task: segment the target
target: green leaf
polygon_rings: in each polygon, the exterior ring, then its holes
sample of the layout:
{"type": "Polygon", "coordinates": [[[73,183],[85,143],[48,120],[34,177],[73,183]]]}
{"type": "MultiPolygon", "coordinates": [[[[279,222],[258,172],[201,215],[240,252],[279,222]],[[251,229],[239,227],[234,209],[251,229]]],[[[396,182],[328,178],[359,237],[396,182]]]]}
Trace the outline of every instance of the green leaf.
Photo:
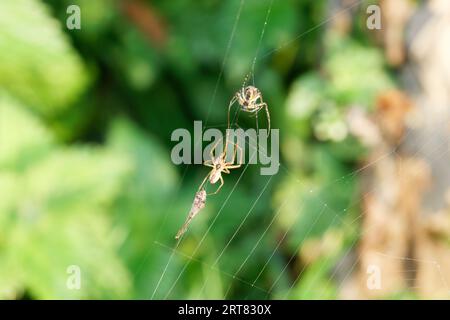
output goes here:
{"type": "Polygon", "coordinates": [[[53,140],[49,131],[41,124],[37,118],[27,110],[18,102],[0,90],[0,170],[10,167],[16,168],[32,161],[39,155],[46,152],[51,145],[53,140]]]}
{"type": "Polygon", "coordinates": [[[35,0],[0,1],[0,52],[2,52],[0,62],[0,86],[24,101],[32,108],[47,116],[51,115],[68,108],[77,99],[87,86],[88,80],[87,70],[77,53],[71,48],[67,36],[63,34],[60,23],[51,17],[47,6],[35,0]]]}
{"type": "Polygon", "coordinates": [[[376,96],[382,91],[393,87],[392,81],[385,69],[383,55],[379,49],[372,47],[366,47],[353,40],[345,38],[341,38],[333,34],[329,34],[328,39],[328,45],[329,49],[327,57],[325,61],[325,69],[329,75],[331,88],[330,88],[332,96],[342,105],[351,104],[361,104],[367,107],[371,107],[376,96]]]}

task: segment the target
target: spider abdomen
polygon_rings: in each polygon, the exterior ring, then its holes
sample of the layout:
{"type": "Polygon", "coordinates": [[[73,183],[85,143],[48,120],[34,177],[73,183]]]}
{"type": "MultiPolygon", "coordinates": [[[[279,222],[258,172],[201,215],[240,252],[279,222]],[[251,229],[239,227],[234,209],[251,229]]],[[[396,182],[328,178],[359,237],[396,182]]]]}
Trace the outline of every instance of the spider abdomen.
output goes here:
{"type": "Polygon", "coordinates": [[[221,173],[219,171],[215,171],[217,172],[212,173],[209,179],[211,184],[215,184],[218,180],[219,182],[220,176],[221,178],[221,173]]]}

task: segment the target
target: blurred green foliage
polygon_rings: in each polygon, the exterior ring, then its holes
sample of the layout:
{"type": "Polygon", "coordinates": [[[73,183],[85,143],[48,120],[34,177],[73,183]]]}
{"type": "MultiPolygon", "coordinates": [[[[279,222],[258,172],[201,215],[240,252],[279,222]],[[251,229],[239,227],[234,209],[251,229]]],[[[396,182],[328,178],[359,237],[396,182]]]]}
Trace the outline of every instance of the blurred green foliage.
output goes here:
{"type": "MultiPolygon", "coordinates": [[[[160,17],[167,36],[164,45],[158,45],[126,12],[123,1],[90,0],[19,0],[0,2],[0,289],[0,298],[150,298],[167,265],[167,269],[154,298],[178,298],[301,298],[336,297],[339,281],[331,276],[333,267],[356,240],[358,224],[350,223],[358,214],[358,177],[351,174],[365,150],[348,134],[344,119],[345,111],[351,104],[370,109],[377,92],[393,85],[384,67],[383,57],[375,47],[367,45],[368,36],[361,30],[347,36],[338,35],[326,26],[311,29],[326,19],[326,1],[274,1],[262,42],[258,45],[270,1],[246,0],[223,67],[223,77],[215,88],[241,1],[201,0],[143,1],[144,7],[160,17]],[[210,199],[168,264],[176,230],[184,221],[197,187],[207,172],[202,166],[177,167],[170,161],[170,132],[179,127],[192,129],[193,120],[204,120],[204,125],[222,128],[226,122],[226,107],[232,95],[241,85],[257,53],[255,81],[268,102],[275,128],[281,128],[282,167],[276,177],[259,176],[259,168],[251,165],[237,184],[240,171],[229,175],[219,195],[210,199]],[[333,249],[311,262],[300,261],[299,251],[308,240],[320,239],[337,233],[333,249]],[[69,30],[65,27],[66,7],[76,3],[81,7],[82,30],[69,30]],[[68,290],[66,268],[78,264],[82,273],[81,290],[68,290]],[[248,212],[247,218],[224,251],[226,246],[248,212]],[[171,291],[172,285],[186,264],[186,269],[171,291]],[[215,224],[208,229],[217,213],[215,224]]],[[[254,120],[242,119],[244,126],[253,126],[254,120]]]]}

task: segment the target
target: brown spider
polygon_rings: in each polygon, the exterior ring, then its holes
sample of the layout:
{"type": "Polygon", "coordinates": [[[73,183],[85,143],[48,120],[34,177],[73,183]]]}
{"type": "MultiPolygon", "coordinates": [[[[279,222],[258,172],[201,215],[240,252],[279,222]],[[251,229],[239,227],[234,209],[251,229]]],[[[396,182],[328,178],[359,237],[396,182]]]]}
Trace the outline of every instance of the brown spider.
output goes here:
{"type": "Polygon", "coordinates": [[[235,146],[233,156],[231,162],[226,162],[227,150],[228,141],[227,140],[224,150],[218,157],[214,157],[213,152],[216,148],[219,142],[216,143],[210,152],[211,160],[206,160],[204,163],[205,166],[212,167],[211,171],[205,178],[199,188],[200,191],[209,179],[210,184],[216,184],[220,179],[220,185],[215,192],[207,195],[213,195],[218,193],[224,183],[222,173],[230,174],[229,169],[233,169],[241,167],[242,163],[242,159],[243,155],[242,150],[235,142],[234,144],[235,146]],[[240,158],[238,164],[234,164],[236,157],[238,148],[240,151],[240,158]]]}
{"type": "Polygon", "coordinates": [[[228,127],[230,127],[230,114],[231,106],[237,101],[241,109],[246,112],[254,113],[256,117],[257,122],[258,113],[261,109],[265,108],[267,116],[268,124],[268,131],[270,134],[270,116],[267,104],[263,100],[262,95],[259,89],[253,86],[244,87],[235,94],[230,102],[229,106],[228,115],[228,127]]]}

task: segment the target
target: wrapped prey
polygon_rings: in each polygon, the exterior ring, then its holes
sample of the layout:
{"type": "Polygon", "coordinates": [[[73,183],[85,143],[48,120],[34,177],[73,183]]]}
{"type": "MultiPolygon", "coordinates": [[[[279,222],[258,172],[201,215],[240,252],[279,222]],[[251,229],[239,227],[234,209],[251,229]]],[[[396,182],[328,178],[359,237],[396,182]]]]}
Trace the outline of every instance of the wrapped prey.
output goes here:
{"type": "Polygon", "coordinates": [[[206,199],[207,195],[206,190],[202,189],[196,193],[195,197],[188,216],[185,222],[178,232],[174,239],[178,240],[186,231],[189,225],[194,218],[205,206],[206,199]]]}

